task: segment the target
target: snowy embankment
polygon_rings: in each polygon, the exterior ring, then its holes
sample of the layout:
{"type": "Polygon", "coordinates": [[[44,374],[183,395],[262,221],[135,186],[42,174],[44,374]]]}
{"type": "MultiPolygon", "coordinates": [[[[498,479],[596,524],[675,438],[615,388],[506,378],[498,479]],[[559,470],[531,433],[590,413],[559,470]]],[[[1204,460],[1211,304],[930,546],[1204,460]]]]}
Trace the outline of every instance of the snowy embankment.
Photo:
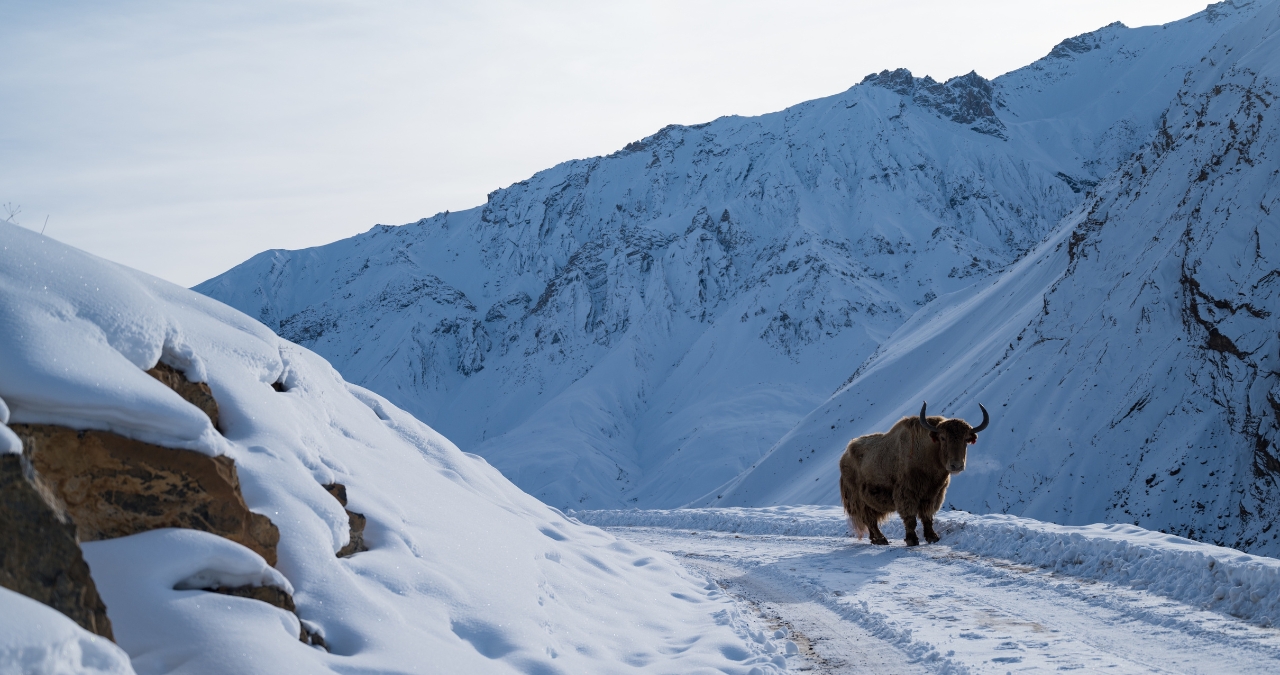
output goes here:
{"type": "MultiPolygon", "coordinates": [[[[1069,575],[1129,586],[1265,626],[1280,618],[1280,560],[1245,553],[1127,525],[1064,526],[1006,515],[977,515],[959,511],[939,512],[934,523],[945,546],[955,550],[1027,564],[1069,575]]],[[[759,535],[842,537],[850,535],[847,521],[839,506],[788,506],[784,507],[651,510],[570,511],[568,515],[591,525],[706,530],[759,535]]],[[[894,518],[882,528],[889,539],[902,539],[902,522],[894,518]]]]}
{"type": "MultiPolygon", "coordinates": [[[[271,560],[224,535],[164,527],[130,534],[78,540],[122,651],[50,609],[0,588],[0,672],[127,671],[150,673],[581,673],[771,673],[787,667],[777,645],[753,639],[754,626],[704,580],[687,574],[668,555],[637,547],[567,518],[516,488],[481,458],[461,452],[447,439],[379,396],[348,383],[323,359],[276,336],[261,323],[204,296],[106,261],[10,224],[0,221],[0,451],[36,453],[18,444],[39,426],[107,434],[123,445],[150,442],[155,462],[184,451],[191,465],[232,460],[245,505],[279,529],[271,560]],[[218,407],[217,421],[151,374],[158,363],[182,372],[188,382],[205,381],[218,407]],[[275,589],[288,603],[209,592],[230,587],[275,589]],[[342,553],[355,537],[354,514],[363,514],[363,546],[342,553]],[[301,642],[301,628],[324,641],[301,642]]],[[[19,521],[0,512],[0,526],[19,521]]]]}

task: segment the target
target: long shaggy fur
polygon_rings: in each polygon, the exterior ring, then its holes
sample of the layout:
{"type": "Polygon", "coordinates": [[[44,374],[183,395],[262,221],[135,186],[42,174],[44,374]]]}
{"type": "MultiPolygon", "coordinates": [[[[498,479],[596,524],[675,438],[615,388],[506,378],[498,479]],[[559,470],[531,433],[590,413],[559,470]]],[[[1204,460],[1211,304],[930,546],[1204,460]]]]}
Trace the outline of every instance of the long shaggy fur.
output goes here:
{"type": "Polygon", "coordinates": [[[888,432],[868,434],[851,440],[840,460],[840,488],[842,503],[854,534],[859,538],[869,533],[872,543],[885,544],[887,540],[878,527],[895,510],[903,518],[908,545],[919,543],[915,530],[917,516],[923,520],[925,537],[930,542],[938,540],[932,526],[932,517],[942,505],[952,473],[963,469],[967,444],[976,441],[976,435],[964,420],[930,416],[927,420],[939,430],[933,434],[921,424],[918,417],[903,417],[888,432]]]}

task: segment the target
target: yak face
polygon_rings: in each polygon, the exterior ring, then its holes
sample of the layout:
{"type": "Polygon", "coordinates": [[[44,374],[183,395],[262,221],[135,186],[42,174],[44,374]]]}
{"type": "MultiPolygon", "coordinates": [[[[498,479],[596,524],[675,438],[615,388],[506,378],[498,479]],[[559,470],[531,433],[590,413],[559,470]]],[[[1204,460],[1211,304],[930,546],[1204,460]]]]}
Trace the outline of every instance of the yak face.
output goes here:
{"type": "Polygon", "coordinates": [[[938,446],[940,459],[948,473],[957,474],[965,469],[967,457],[967,446],[976,442],[977,436],[972,427],[962,419],[949,419],[936,426],[936,430],[930,432],[930,439],[938,446]]]}
{"type": "Polygon", "coordinates": [[[949,474],[958,474],[964,470],[967,456],[967,445],[977,443],[977,433],[986,429],[990,421],[990,417],[984,406],[978,404],[983,416],[982,421],[976,428],[959,418],[946,419],[935,425],[927,419],[927,403],[923,403],[918,417],[920,425],[929,431],[931,439],[935,445],[944,468],[949,474]]]}

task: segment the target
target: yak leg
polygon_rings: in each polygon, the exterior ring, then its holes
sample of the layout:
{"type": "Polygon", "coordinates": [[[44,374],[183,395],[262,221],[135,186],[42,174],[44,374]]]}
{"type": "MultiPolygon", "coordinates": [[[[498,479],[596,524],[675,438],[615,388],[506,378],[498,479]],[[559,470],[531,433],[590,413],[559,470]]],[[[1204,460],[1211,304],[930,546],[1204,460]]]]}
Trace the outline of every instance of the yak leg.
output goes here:
{"type": "Polygon", "coordinates": [[[870,543],[877,545],[888,545],[888,540],[882,533],[878,527],[877,523],[874,521],[868,524],[870,536],[870,543]]]}
{"type": "Polygon", "coordinates": [[[888,545],[888,540],[879,529],[878,524],[885,514],[876,512],[868,508],[864,513],[864,521],[868,526],[871,543],[877,545],[888,545]]]}
{"type": "Polygon", "coordinates": [[[935,531],[933,527],[933,520],[932,515],[922,515],[921,517],[925,539],[930,544],[938,542],[940,538],[935,531]]]}
{"type": "Polygon", "coordinates": [[[915,546],[919,545],[919,540],[915,531],[917,522],[916,515],[900,514],[904,525],[905,537],[906,546],[915,546]]]}

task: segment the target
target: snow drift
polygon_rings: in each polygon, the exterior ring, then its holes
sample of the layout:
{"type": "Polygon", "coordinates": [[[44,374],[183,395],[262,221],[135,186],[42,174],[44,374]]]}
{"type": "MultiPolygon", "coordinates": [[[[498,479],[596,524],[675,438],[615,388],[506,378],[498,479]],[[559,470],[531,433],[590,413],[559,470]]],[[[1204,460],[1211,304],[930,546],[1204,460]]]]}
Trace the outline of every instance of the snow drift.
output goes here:
{"type": "MultiPolygon", "coordinates": [[[[165,446],[231,457],[236,463],[245,501],[254,512],[267,515],[281,531],[276,568],[245,547],[205,532],[165,529],[82,545],[119,641],[137,673],[486,672],[773,672],[784,665],[774,645],[756,643],[732,606],[682,573],[666,555],[643,550],[571,521],[516,488],[482,459],[460,452],[452,443],[381,397],[344,381],[323,359],[274,335],[267,327],[214,300],[86,254],[8,223],[0,223],[0,398],[9,424],[40,422],[103,430],[165,446]],[[206,380],[221,409],[220,433],[203,413],[143,371],[160,361],[206,380]],[[197,590],[211,584],[270,584],[292,592],[297,615],[256,600],[197,590]],[[323,485],[345,484],[352,509],[367,516],[366,551],[338,558],[350,532],[347,513],[323,485]],[[299,642],[300,620],[327,643],[328,651],[299,642]]],[[[119,650],[27,599],[0,590],[0,622],[23,629],[0,631],[0,669],[47,667],[50,672],[129,672],[119,650]]],[[[0,433],[5,452],[17,450],[11,433],[0,433]]]]}

